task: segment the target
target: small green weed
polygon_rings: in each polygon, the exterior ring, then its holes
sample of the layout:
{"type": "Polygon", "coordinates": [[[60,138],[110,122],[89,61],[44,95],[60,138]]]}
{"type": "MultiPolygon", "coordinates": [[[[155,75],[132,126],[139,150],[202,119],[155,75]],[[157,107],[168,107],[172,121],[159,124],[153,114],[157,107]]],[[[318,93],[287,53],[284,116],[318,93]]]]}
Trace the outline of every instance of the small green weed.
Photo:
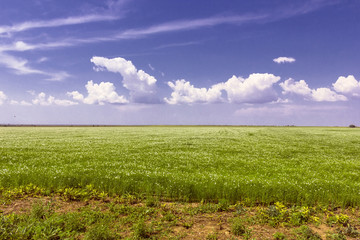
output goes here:
{"type": "Polygon", "coordinates": [[[151,196],[147,198],[146,199],[146,206],[149,207],[155,207],[159,204],[157,198],[156,198],[152,196],[151,196]]]}
{"type": "Polygon", "coordinates": [[[233,221],[231,228],[232,232],[235,236],[242,236],[248,233],[249,233],[249,229],[247,229],[247,228],[243,223],[240,218],[235,218],[233,221]]]}
{"type": "Polygon", "coordinates": [[[285,240],[286,238],[285,234],[280,232],[277,232],[273,234],[274,239],[279,240],[285,240]]]}
{"type": "Polygon", "coordinates": [[[31,212],[30,215],[32,218],[40,220],[40,219],[44,219],[46,217],[47,213],[46,209],[43,202],[39,201],[36,201],[32,206],[31,212]]]}
{"type": "Polygon", "coordinates": [[[331,234],[327,234],[326,236],[326,240],[345,240],[347,239],[345,235],[341,232],[339,233],[331,234]]]}
{"type": "Polygon", "coordinates": [[[137,239],[149,238],[152,231],[147,227],[144,221],[145,220],[140,220],[135,224],[133,226],[133,236],[136,240],[137,239]]]}
{"type": "Polygon", "coordinates": [[[212,232],[214,233],[210,233],[206,236],[206,240],[217,240],[218,238],[218,233],[216,232],[212,232]]]}
{"type": "Polygon", "coordinates": [[[297,239],[304,240],[321,240],[321,237],[310,228],[308,226],[304,225],[298,229],[298,233],[300,234],[300,238],[297,239]]]}
{"type": "Polygon", "coordinates": [[[217,207],[217,211],[221,212],[222,211],[227,211],[229,209],[229,205],[230,205],[229,201],[225,199],[220,199],[216,207],[217,207]]]}
{"type": "Polygon", "coordinates": [[[350,225],[349,225],[343,230],[345,231],[343,231],[345,235],[350,237],[357,238],[360,236],[360,232],[354,227],[350,225]]]}
{"type": "Polygon", "coordinates": [[[116,238],[112,235],[112,233],[110,229],[109,229],[108,225],[103,224],[99,223],[94,225],[86,232],[84,240],[111,240],[116,238]]]}

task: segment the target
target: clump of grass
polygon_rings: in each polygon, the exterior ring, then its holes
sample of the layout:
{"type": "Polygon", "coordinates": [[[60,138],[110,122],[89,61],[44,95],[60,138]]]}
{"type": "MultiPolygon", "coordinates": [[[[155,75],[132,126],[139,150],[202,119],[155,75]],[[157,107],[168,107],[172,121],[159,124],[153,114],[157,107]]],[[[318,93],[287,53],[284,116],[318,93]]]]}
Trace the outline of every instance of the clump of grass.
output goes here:
{"type": "Polygon", "coordinates": [[[246,227],[241,220],[242,219],[236,218],[235,218],[233,222],[231,227],[232,233],[236,236],[241,236],[243,235],[247,232],[247,228],[246,227]]]}
{"type": "Polygon", "coordinates": [[[345,235],[350,237],[357,238],[360,236],[360,232],[353,226],[351,226],[350,224],[343,230],[345,231],[343,231],[345,235]]]}
{"type": "Polygon", "coordinates": [[[217,211],[227,211],[229,208],[230,204],[228,200],[226,199],[220,199],[217,205],[217,211]]]}
{"type": "Polygon", "coordinates": [[[218,233],[216,232],[212,232],[214,233],[210,233],[206,236],[206,240],[217,240],[218,238],[218,233]]]}
{"type": "Polygon", "coordinates": [[[330,234],[326,235],[326,240],[345,240],[347,239],[345,235],[341,232],[339,233],[330,234]]]}
{"type": "Polygon", "coordinates": [[[298,231],[303,238],[303,239],[312,240],[321,240],[322,238],[310,228],[308,226],[305,225],[301,226],[298,230],[298,231]]]}
{"type": "Polygon", "coordinates": [[[47,214],[47,212],[43,202],[41,201],[36,201],[32,206],[32,207],[31,211],[30,216],[35,219],[40,220],[45,218],[47,214]]]}
{"type": "Polygon", "coordinates": [[[277,240],[285,240],[286,238],[285,234],[280,232],[277,232],[273,234],[274,239],[277,240]]]}
{"type": "Polygon", "coordinates": [[[100,224],[96,224],[90,228],[88,228],[90,229],[86,232],[84,240],[111,240],[116,238],[112,235],[110,228],[109,230],[109,226],[104,224],[98,223],[100,224]]]}
{"type": "Polygon", "coordinates": [[[149,207],[156,207],[158,205],[158,201],[157,198],[156,198],[152,196],[148,197],[146,199],[146,206],[149,207]]]}
{"type": "Polygon", "coordinates": [[[133,236],[136,240],[137,239],[149,238],[152,231],[148,228],[143,219],[142,219],[137,222],[137,223],[133,225],[133,236]]]}

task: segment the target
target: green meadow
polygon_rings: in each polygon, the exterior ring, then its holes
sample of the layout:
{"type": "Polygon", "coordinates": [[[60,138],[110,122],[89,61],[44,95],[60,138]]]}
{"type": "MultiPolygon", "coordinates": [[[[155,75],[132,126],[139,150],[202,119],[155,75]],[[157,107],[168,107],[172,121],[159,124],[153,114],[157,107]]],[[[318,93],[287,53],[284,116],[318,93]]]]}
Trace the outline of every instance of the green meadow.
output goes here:
{"type": "Polygon", "coordinates": [[[147,126],[145,127],[0,127],[0,188],[7,189],[32,184],[52,192],[66,188],[85,188],[90,184],[97,190],[119,195],[130,194],[141,196],[155,196],[171,200],[194,201],[216,201],[223,199],[233,202],[240,201],[269,204],[277,201],[288,203],[312,205],[317,204],[339,204],[343,206],[360,206],[360,128],[300,127],[235,127],[179,126],[147,126]]]}

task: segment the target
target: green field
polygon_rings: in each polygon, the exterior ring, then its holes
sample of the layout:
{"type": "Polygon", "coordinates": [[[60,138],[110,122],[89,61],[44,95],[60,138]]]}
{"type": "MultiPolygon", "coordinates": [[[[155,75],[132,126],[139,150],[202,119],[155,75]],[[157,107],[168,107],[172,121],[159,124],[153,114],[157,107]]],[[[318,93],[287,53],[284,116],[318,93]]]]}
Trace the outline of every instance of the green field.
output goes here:
{"type": "Polygon", "coordinates": [[[360,206],[360,129],[315,127],[190,127],[161,126],[157,127],[0,127],[0,187],[11,188],[31,184],[53,191],[67,187],[82,188],[91,183],[96,189],[112,194],[154,195],[174,200],[190,200],[190,201],[227,199],[231,201],[249,201],[261,203],[270,203],[276,201],[301,204],[333,203],[345,206],[360,206]]]}

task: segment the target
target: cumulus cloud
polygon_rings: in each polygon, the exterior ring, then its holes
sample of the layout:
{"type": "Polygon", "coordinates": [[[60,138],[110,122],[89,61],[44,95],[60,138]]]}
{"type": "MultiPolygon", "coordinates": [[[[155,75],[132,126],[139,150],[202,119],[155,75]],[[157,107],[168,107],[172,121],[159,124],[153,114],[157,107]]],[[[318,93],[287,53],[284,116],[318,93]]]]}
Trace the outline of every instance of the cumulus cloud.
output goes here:
{"type": "Polygon", "coordinates": [[[347,99],[345,96],[337,94],[337,93],[333,91],[328,88],[318,88],[314,90],[312,90],[312,99],[319,102],[324,101],[334,102],[339,101],[347,101],[347,99]]]}
{"type": "Polygon", "coordinates": [[[72,97],[75,100],[82,102],[86,104],[95,104],[104,105],[105,103],[120,104],[128,103],[129,102],[124,96],[120,96],[116,93],[114,84],[109,82],[102,82],[99,84],[93,83],[93,81],[88,81],[88,82],[85,86],[87,90],[88,96],[85,97],[80,93],[78,91],[68,92],[67,95],[72,97]]]}
{"type": "Polygon", "coordinates": [[[349,75],[348,77],[340,76],[334,84],[333,82],[333,86],[334,90],[340,93],[350,96],[356,97],[360,97],[360,81],[357,81],[353,75],[349,75]]]}
{"type": "Polygon", "coordinates": [[[51,95],[47,97],[45,93],[43,92],[42,92],[38,94],[35,99],[32,100],[32,104],[36,105],[47,106],[53,105],[66,106],[76,105],[79,103],[68,100],[57,99],[51,95]]]}
{"type": "Polygon", "coordinates": [[[7,96],[3,93],[5,92],[0,91],[0,105],[2,105],[7,98],[7,96]]]}
{"type": "Polygon", "coordinates": [[[218,102],[245,103],[260,103],[276,101],[277,99],[277,95],[275,91],[272,87],[274,83],[278,82],[281,78],[264,72],[264,74],[256,73],[251,75],[246,79],[234,76],[226,82],[222,82],[214,85],[209,89],[203,88],[196,88],[188,82],[184,80],[178,80],[174,82],[168,82],[168,85],[173,91],[170,98],[165,98],[165,103],[174,104],[204,102],[205,103],[218,102]]]}
{"type": "Polygon", "coordinates": [[[285,94],[290,93],[294,93],[299,95],[306,96],[311,95],[312,90],[309,87],[307,83],[303,80],[297,81],[297,82],[290,78],[279,84],[282,88],[283,89],[282,93],[285,94]]]}
{"type": "Polygon", "coordinates": [[[19,102],[20,101],[12,100],[10,102],[11,105],[29,106],[33,105],[32,104],[28,102],[23,100],[19,102]]]}
{"type": "Polygon", "coordinates": [[[328,102],[343,101],[347,101],[347,98],[343,95],[338,94],[330,89],[328,88],[323,88],[311,89],[308,85],[304,80],[296,81],[290,78],[279,84],[283,90],[282,94],[286,94],[293,93],[304,97],[305,99],[319,102],[328,101],[328,102]]]}
{"type": "Polygon", "coordinates": [[[272,60],[274,61],[274,62],[279,64],[284,63],[291,63],[296,61],[296,59],[291,57],[279,57],[272,60]]]}
{"type": "Polygon", "coordinates": [[[112,72],[121,74],[123,78],[122,82],[124,87],[130,91],[130,96],[132,101],[140,103],[145,102],[152,102],[157,101],[155,94],[156,92],[156,79],[142,70],[137,70],[135,66],[132,63],[132,62],[120,57],[110,59],[103,57],[95,57],[97,56],[91,58],[91,62],[95,65],[94,69],[97,71],[102,71],[106,70],[112,72]]]}
{"type": "Polygon", "coordinates": [[[171,98],[164,98],[165,102],[169,104],[179,104],[186,103],[184,104],[203,102],[203,103],[208,102],[216,102],[221,101],[221,89],[214,86],[209,89],[203,88],[198,88],[194,87],[191,83],[183,79],[181,80],[176,80],[175,83],[171,82],[168,82],[168,86],[174,91],[171,94],[171,98]]]}
{"type": "Polygon", "coordinates": [[[226,91],[228,98],[229,102],[238,103],[260,103],[269,102],[277,100],[277,94],[273,88],[273,84],[279,81],[281,78],[272,74],[264,73],[255,73],[250,75],[245,79],[241,77],[234,76],[226,82],[222,84],[220,83],[218,87],[222,88],[226,91]]]}

